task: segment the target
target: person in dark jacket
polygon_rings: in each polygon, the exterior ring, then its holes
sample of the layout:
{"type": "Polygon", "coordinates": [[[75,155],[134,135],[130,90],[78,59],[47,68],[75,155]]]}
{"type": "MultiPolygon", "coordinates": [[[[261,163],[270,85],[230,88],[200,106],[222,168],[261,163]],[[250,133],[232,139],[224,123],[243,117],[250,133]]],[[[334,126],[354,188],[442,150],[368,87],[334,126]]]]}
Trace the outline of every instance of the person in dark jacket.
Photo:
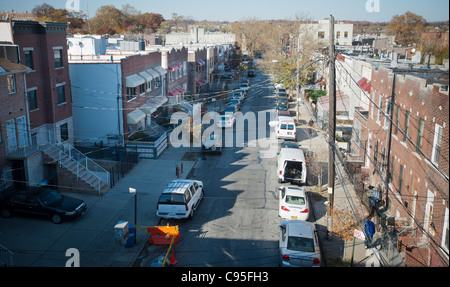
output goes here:
{"type": "Polygon", "coordinates": [[[375,224],[371,221],[371,217],[367,217],[366,221],[365,222],[365,247],[368,248],[370,247],[370,244],[375,233],[375,224]]]}

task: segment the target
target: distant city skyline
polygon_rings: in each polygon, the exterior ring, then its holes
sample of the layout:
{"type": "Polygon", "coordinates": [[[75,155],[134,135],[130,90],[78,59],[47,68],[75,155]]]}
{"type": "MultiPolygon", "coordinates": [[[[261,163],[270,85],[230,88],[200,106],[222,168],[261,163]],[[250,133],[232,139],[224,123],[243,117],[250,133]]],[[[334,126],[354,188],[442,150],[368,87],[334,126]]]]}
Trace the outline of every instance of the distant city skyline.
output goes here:
{"type": "Polygon", "coordinates": [[[223,2],[202,0],[173,0],[163,3],[153,0],[30,0],[3,1],[0,11],[7,12],[13,10],[17,12],[31,12],[35,6],[46,3],[58,9],[66,8],[67,4],[73,3],[72,7],[77,7],[91,17],[95,16],[97,9],[105,5],[112,5],[119,9],[125,4],[129,4],[142,13],[150,12],[162,14],[165,20],[172,19],[172,12],[199,21],[205,20],[214,21],[227,21],[232,22],[250,18],[255,18],[263,20],[294,19],[296,15],[306,16],[315,21],[326,18],[331,14],[338,20],[381,22],[389,22],[393,16],[403,14],[409,11],[424,17],[428,22],[443,21],[449,21],[449,0],[397,0],[393,1],[383,0],[317,0],[313,1],[299,0],[228,0],[223,2]]]}

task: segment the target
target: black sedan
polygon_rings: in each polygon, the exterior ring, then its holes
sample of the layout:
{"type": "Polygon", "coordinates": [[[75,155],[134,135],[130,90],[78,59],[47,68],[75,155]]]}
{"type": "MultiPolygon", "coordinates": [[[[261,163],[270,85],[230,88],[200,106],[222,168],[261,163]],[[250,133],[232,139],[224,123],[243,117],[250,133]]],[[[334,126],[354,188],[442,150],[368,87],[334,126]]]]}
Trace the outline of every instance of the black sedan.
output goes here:
{"type": "Polygon", "coordinates": [[[82,215],[86,212],[87,206],[83,200],[68,196],[63,195],[56,191],[48,188],[32,188],[21,191],[15,191],[3,196],[0,200],[0,205],[1,215],[6,218],[11,217],[12,214],[20,214],[50,218],[54,224],[59,224],[64,220],[74,218],[82,215]]]}

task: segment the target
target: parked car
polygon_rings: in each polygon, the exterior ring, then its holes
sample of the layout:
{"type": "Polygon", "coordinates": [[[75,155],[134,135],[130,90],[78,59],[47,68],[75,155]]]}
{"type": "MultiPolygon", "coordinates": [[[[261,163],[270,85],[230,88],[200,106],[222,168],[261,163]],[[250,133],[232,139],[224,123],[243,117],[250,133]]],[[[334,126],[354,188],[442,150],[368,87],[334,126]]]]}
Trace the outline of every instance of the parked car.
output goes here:
{"type": "Polygon", "coordinates": [[[175,219],[189,218],[193,216],[194,212],[198,207],[204,195],[203,181],[183,179],[185,180],[178,179],[180,180],[174,180],[164,189],[159,198],[157,205],[156,216],[168,219],[170,218],[175,219]]]}
{"type": "Polygon", "coordinates": [[[39,217],[47,218],[51,219],[53,223],[58,224],[65,220],[72,219],[82,215],[87,211],[87,205],[83,200],[73,197],[60,194],[58,191],[47,188],[29,188],[24,190],[14,191],[4,195],[0,200],[1,215],[6,218],[10,217],[14,214],[20,214],[39,217]]]}
{"type": "Polygon", "coordinates": [[[289,110],[287,105],[277,105],[276,108],[277,111],[287,111],[289,110]]]}
{"type": "Polygon", "coordinates": [[[281,117],[285,116],[290,117],[290,113],[291,112],[287,111],[276,110],[276,115],[278,120],[281,117]]]}
{"type": "Polygon", "coordinates": [[[309,206],[304,187],[298,187],[282,186],[278,188],[279,196],[279,216],[284,219],[295,219],[307,221],[309,217],[309,206]]]}
{"type": "Polygon", "coordinates": [[[284,105],[288,106],[289,104],[288,98],[286,97],[279,97],[278,99],[277,97],[276,104],[277,105],[284,105]]]}
{"type": "Polygon", "coordinates": [[[314,224],[306,221],[296,220],[283,220],[280,226],[280,239],[279,243],[280,257],[280,266],[285,267],[320,267],[320,249],[317,234],[317,230],[314,224]]]}
{"type": "Polygon", "coordinates": [[[238,106],[233,104],[229,104],[229,105],[225,107],[225,114],[232,114],[230,115],[235,116],[235,114],[239,109],[239,107],[238,106]]]}
{"type": "Polygon", "coordinates": [[[229,105],[233,105],[237,106],[238,109],[240,109],[241,105],[241,103],[239,99],[232,99],[229,101],[229,105]]]}
{"type": "Polygon", "coordinates": [[[206,138],[203,142],[202,147],[202,151],[205,152],[214,152],[220,154],[222,153],[222,143],[221,136],[219,135],[211,135],[210,137],[206,138]]]}
{"type": "Polygon", "coordinates": [[[243,89],[247,91],[250,89],[250,85],[246,82],[244,82],[240,84],[239,88],[242,89],[243,89]]]}
{"type": "Polygon", "coordinates": [[[249,71],[248,69],[247,76],[250,77],[255,77],[256,75],[256,70],[252,69],[250,69],[249,71]]]}
{"type": "Polygon", "coordinates": [[[287,92],[285,88],[283,87],[279,87],[275,89],[274,92],[274,93],[279,94],[287,94],[287,92]]]}
{"type": "Polygon", "coordinates": [[[229,114],[224,114],[226,115],[221,115],[219,122],[217,123],[217,127],[222,128],[231,128],[234,126],[235,118],[233,115],[229,114]]]}

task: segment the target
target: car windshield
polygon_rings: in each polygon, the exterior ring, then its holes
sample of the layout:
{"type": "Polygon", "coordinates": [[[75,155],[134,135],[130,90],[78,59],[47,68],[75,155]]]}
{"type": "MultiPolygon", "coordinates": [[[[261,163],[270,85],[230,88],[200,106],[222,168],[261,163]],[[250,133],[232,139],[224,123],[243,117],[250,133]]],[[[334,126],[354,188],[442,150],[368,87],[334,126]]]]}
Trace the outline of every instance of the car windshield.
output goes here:
{"type": "Polygon", "coordinates": [[[183,194],[178,194],[169,193],[165,194],[162,194],[159,199],[159,204],[178,204],[182,205],[185,204],[185,198],[183,194]]]}
{"type": "Polygon", "coordinates": [[[314,247],[314,242],[312,238],[308,238],[293,236],[289,236],[288,239],[287,245],[287,249],[296,251],[307,252],[315,252],[314,247]]]}
{"type": "Polygon", "coordinates": [[[303,197],[290,195],[286,195],[286,203],[290,204],[301,205],[305,205],[305,198],[303,197]]]}
{"type": "Polygon", "coordinates": [[[62,195],[55,191],[51,190],[44,190],[37,195],[37,196],[41,202],[45,205],[51,205],[58,202],[62,200],[62,195]]]}
{"type": "Polygon", "coordinates": [[[277,106],[278,111],[279,110],[286,111],[288,108],[285,106],[277,106]]]}
{"type": "Polygon", "coordinates": [[[294,129],[294,125],[290,125],[292,124],[288,125],[288,130],[293,130],[294,129]]]}
{"type": "Polygon", "coordinates": [[[298,146],[296,143],[289,142],[285,142],[282,144],[282,148],[296,148],[297,150],[298,146]]]}

